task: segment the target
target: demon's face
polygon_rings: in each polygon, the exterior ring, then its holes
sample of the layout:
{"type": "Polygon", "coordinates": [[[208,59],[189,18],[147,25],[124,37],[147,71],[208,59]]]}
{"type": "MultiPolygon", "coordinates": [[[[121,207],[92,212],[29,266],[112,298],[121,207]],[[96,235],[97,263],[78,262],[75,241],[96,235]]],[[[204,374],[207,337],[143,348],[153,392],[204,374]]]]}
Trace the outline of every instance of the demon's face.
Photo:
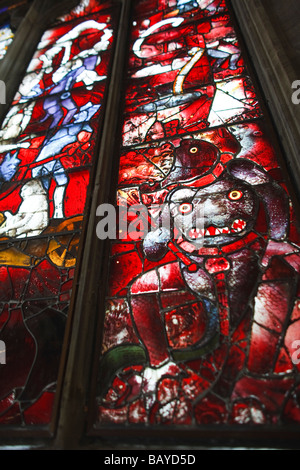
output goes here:
{"type": "Polygon", "coordinates": [[[231,242],[244,235],[252,229],[258,208],[258,199],[251,187],[236,179],[227,175],[210,185],[199,189],[193,189],[184,187],[174,190],[169,197],[170,209],[174,224],[185,240],[191,243],[196,249],[202,246],[223,245],[231,242]]]}

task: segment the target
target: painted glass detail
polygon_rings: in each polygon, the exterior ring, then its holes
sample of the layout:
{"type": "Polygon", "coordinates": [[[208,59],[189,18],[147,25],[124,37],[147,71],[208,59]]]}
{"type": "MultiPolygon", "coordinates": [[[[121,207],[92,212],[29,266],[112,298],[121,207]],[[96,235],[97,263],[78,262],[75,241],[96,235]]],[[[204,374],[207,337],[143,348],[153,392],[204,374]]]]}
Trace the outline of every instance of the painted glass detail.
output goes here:
{"type": "Polygon", "coordinates": [[[126,90],[126,101],[117,195],[118,213],[118,237],[111,245],[110,270],[98,382],[96,427],[111,424],[142,425],[269,424],[294,423],[300,420],[299,393],[299,362],[300,328],[298,276],[299,262],[299,236],[296,227],[294,210],[275,150],[225,2],[220,0],[143,0],[135,2],[126,90]],[[197,226],[197,209],[202,214],[203,226],[197,226]],[[137,217],[137,204],[142,214],[137,217]]]}
{"type": "Polygon", "coordinates": [[[103,100],[108,79],[112,46],[117,17],[116,8],[102,9],[89,8],[88,15],[72,15],[71,21],[61,20],[43,34],[37,49],[0,130],[0,275],[1,279],[0,320],[0,336],[6,347],[6,362],[0,365],[0,423],[19,425],[48,425],[51,418],[60,358],[83,219],[85,212],[89,183],[97,148],[96,144],[103,114],[103,100]]]}

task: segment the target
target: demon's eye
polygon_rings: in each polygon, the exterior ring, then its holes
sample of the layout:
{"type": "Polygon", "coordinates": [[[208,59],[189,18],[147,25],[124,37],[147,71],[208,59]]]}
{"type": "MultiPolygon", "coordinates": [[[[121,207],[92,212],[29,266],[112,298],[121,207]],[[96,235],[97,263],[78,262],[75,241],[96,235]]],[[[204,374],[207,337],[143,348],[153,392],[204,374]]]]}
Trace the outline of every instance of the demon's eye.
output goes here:
{"type": "Polygon", "coordinates": [[[190,203],[186,202],[181,204],[180,204],[178,208],[179,213],[183,214],[181,215],[186,215],[191,213],[193,209],[193,205],[190,203]]]}
{"type": "Polygon", "coordinates": [[[229,199],[232,200],[238,200],[242,198],[243,194],[242,192],[237,190],[235,190],[231,191],[228,195],[229,199]]]}
{"type": "Polygon", "coordinates": [[[198,149],[197,147],[193,147],[191,148],[190,149],[190,153],[195,153],[199,150],[198,149]]]}

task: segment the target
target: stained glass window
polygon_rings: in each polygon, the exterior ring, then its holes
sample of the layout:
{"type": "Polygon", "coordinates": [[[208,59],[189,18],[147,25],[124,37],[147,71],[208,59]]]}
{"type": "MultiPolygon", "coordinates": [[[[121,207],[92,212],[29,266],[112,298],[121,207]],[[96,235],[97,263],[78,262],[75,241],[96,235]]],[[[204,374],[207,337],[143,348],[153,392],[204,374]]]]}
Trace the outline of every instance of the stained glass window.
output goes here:
{"type": "Polygon", "coordinates": [[[108,425],[199,426],[211,424],[250,425],[299,423],[299,363],[297,349],[300,332],[298,278],[299,254],[299,235],[296,228],[294,209],[254,84],[246,64],[226,2],[206,0],[190,1],[145,1],[135,2],[126,88],[125,107],[117,193],[118,233],[111,245],[110,267],[98,378],[97,411],[94,417],[94,427],[100,429],[108,425]]]}
{"type": "MultiPolygon", "coordinates": [[[[102,437],[108,432],[135,430],[143,437],[145,430],[205,431],[210,425],[227,425],[226,429],[300,424],[299,380],[300,348],[299,238],[295,201],[279,147],[227,0],[81,0],[77,6],[54,19],[43,33],[0,128],[0,431],[11,428],[35,434],[33,429],[55,430],[71,441],[76,433],[102,437]],[[97,279],[93,279],[85,254],[90,252],[91,230],[95,245],[101,246],[97,279]],[[123,101],[116,105],[117,123],[109,122],[112,90],[122,86],[123,101]],[[120,48],[126,4],[132,3],[129,38],[120,48]],[[82,278],[91,285],[92,298],[77,295],[82,278]],[[86,383],[70,377],[77,363],[85,370],[86,383]],[[102,200],[110,185],[114,205],[107,199],[93,213],[95,201],[102,200]],[[115,142],[113,159],[103,143],[108,135],[115,142]],[[125,75],[116,60],[122,55],[127,58],[125,75]],[[73,416],[78,414],[82,428],[72,430],[73,416]],[[92,352],[75,348],[82,341],[92,352]],[[109,166],[117,172],[110,179],[109,166]]],[[[4,28],[0,41],[6,47],[10,32],[4,28]]]]}
{"type": "Polygon", "coordinates": [[[105,92],[109,73],[112,47],[118,12],[108,2],[106,6],[90,7],[88,14],[75,14],[70,18],[62,18],[43,34],[35,54],[30,63],[0,130],[1,216],[0,234],[1,310],[1,339],[6,347],[5,365],[1,365],[1,403],[0,420],[1,424],[28,425],[48,425],[51,419],[59,364],[84,214],[86,209],[88,188],[96,153],[97,136],[101,131],[105,92]]]}

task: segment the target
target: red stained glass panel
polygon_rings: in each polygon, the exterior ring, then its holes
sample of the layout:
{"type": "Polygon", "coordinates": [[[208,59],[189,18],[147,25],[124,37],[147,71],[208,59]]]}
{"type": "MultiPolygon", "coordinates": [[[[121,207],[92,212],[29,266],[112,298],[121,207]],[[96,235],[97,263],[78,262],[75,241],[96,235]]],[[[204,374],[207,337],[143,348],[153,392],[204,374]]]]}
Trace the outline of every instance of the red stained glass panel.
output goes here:
{"type": "Polygon", "coordinates": [[[263,114],[225,3],[221,1],[135,1],[128,70],[117,195],[119,232],[112,246],[97,400],[98,410],[94,426],[100,430],[108,424],[194,427],[215,424],[266,424],[299,423],[299,403],[296,388],[299,367],[293,346],[299,332],[298,310],[299,236],[295,223],[297,218],[277,153],[269,134],[269,124],[263,114]],[[132,209],[142,203],[145,210],[142,229],[137,237],[132,209]],[[197,210],[202,210],[201,227],[197,226],[197,210]]]}
{"type": "Polygon", "coordinates": [[[12,424],[24,426],[49,426],[52,419],[56,386],[67,317],[70,303],[82,227],[87,208],[87,194],[97,152],[97,136],[100,128],[111,58],[111,48],[117,21],[117,11],[108,3],[109,10],[104,11],[94,6],[92,1],[87,16],[74,13],[72,22],[61,21],[44,35],[0,131],[1,139],[0,158],[0,276],[2,285],[0,299],[0,336],[6,347],[6,363],[1,365],[0,400],[0,421],[2,425],[12,424]]]}

